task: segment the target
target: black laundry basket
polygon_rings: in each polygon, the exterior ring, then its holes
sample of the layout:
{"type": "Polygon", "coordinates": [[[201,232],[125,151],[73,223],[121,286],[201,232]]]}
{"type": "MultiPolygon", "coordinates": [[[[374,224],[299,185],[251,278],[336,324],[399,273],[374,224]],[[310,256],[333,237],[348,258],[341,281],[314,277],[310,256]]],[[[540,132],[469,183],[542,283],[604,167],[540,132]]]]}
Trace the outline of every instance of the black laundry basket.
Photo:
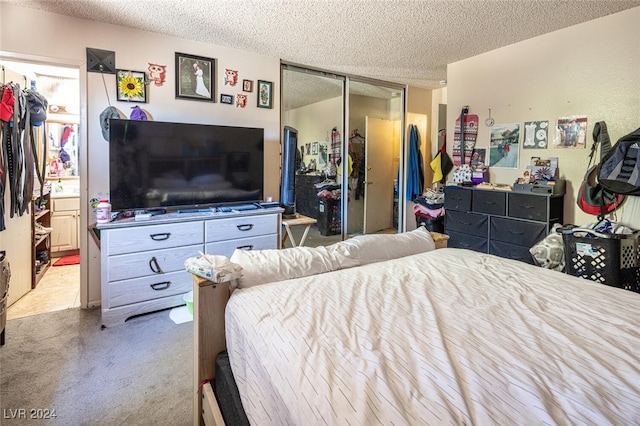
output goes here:
{"type": "Polygon", "coordinates": [[[598,232],[593,230],[576,227],[562,230],[565,253],[566,273],[611,286],[625,289],[640,293],[640,229],[630,234],[610,234],[598,232]]]}
{"type": "Polygon", "coordinates": [[[320,233],[324,236],[328,236],[340,234],[341,228],[340,199],[325,199],[321,198],[318,200],[319,204],[319,208],[317,226],[320,233]]]}

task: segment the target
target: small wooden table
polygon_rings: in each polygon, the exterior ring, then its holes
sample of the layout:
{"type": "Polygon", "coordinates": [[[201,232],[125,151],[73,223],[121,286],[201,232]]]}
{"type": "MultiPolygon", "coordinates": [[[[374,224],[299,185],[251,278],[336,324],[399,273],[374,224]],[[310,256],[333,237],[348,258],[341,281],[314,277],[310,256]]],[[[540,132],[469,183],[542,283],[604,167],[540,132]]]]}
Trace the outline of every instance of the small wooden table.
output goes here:
{"type": "Polygon", "coordinates": [[[282,239],[282,247],[284,249],[287,238],[290,240],[293,247],[303,246],[308,235],[311,225],[317,223],[316,219],[299,214],[296,214],[296,218],[282,218],[282,224],[286,231],[282,239]],[[305,229],[298,245],[295,240],[290,228],[295,226],[305,226],[305,229]]]}

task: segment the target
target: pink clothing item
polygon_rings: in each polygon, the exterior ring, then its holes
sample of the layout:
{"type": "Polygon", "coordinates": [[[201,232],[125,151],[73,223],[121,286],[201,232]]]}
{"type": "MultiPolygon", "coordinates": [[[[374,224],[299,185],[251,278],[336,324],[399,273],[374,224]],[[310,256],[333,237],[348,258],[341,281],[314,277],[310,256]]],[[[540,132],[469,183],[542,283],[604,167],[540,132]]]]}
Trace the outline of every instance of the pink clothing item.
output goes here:
{"type": "Polygon", "coordinates": [[[0,120],[7,122],[11,121],[14,113],[15,97],[12,90],[9,86],[5,86],[3,91],[2,98],[0,105],[0,120]]]}
{"type": "Polygon", "coordinates": [[[419,216],[433,218],[444,216],[445,212],[444,207],[436,209],[430,209],[420,204],[414,204],[413,208],[414,214],[419,216]]]}

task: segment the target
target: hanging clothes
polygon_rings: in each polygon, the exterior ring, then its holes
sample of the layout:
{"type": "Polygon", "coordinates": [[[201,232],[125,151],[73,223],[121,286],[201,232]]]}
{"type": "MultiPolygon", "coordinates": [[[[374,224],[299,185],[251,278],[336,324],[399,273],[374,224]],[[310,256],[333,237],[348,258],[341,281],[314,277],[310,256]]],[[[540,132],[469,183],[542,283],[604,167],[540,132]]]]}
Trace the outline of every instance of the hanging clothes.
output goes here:
{"type": "Polygon", "coordinates": [[[349,153],[353,161],[353,170],[351,177],[353,181],[350,186],[351,188],[355,190],[355,199],[358,200],[362,196],[364,196],[366,167],[365,160],[365,147],[366,141],[364,137],[358,133],[357,129],[352,132],[352,135],[349,139],[349,153]]]}
{"type": "MultiPolygon", "coordinates": [[[[353,171],[353,161],[351,157],[351,155],[347,155],[347,176],[350,177],[353,171]]],[[[341,177],[342,168],[340,167],[341,165],[341,161],[338,162],[337,174],[341,177]]]]}
{"type": "MultiPolygon", "coordinates": [[[[32,98],[36,91],[22,90],[18,84],[10,83],[3,87],[2,100],[0,107],[0,119],[2,123],[1,153],[2,165],[0,183],[0,196],[4,201],[4,193],[8,188],[10,195],[10,205],[9,212],[11,219],[16,214],[20,216],[29,212],[29,208],[33,195],[37,156],[34,127],[40,125],[44,129],[43,123],[46,118],[46,100],[38,94],[38,99],[44,103],[38,103],[32,98]],[[32,113],[37,122],[31,118],[32,113]]],[[[6,210],[6,206],[0,204],[0,213],[6,210]]],[[[0,221],[0,230],[5,229],[5,224],[0,221]]],[[[42,185],[43,180],[38,172],[38,177],[42,185]]],[[[46,137],[42,141],[46,145],[46,137]]],[[[5,214],[1,214],[2,220],[5,214]]]]}
{"type": "Polygon", "coordinates": [[[342,143],[340,134],[336,127],[333,127],[331,135],[331,149],[330,160],[333,164],[337,166],[341,158],[341,149],[342,143]]]}
{"type": "Polygon", "coordinates": [[[60,142],[60,147],[61,147],[59,155],[60,160],[62,163],[66,163],[70,161],[71,157],[67,150],[66,146],[69,141],[70,137],[72,133],[72,127],[68,124],[64,126],[60,142]]]}
{"type": "Polygon", "coordinates": [[[409,152],[407,164],[407,177],[406,200],[411,201],[422,194],[424,186],[424,176],[422,155],[420,149],[420,140],[417,126],[414,125],[410,125],[410,129],[409,152]]]}

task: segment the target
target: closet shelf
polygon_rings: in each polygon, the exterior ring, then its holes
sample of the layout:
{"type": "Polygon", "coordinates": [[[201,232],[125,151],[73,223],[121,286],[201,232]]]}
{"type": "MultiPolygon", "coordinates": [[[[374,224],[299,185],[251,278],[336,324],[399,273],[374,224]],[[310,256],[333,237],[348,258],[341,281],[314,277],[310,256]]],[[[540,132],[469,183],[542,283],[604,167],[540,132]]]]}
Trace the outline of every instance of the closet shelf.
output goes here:
{"type": "Polygon", "coordinates": [[[34,246],[38,246],[40,244],[48,238],[49,238],[49,234],[46,235],[38,236],[37,236],[34,242],[34,246]]]}
{"type": "Polygon", "coordinates": [[[37,220],[42,217],[48,214],[51,211],[48,209],[43,209],[43,210],[36,212],[34,217],[36,221],[37,220]]]}

